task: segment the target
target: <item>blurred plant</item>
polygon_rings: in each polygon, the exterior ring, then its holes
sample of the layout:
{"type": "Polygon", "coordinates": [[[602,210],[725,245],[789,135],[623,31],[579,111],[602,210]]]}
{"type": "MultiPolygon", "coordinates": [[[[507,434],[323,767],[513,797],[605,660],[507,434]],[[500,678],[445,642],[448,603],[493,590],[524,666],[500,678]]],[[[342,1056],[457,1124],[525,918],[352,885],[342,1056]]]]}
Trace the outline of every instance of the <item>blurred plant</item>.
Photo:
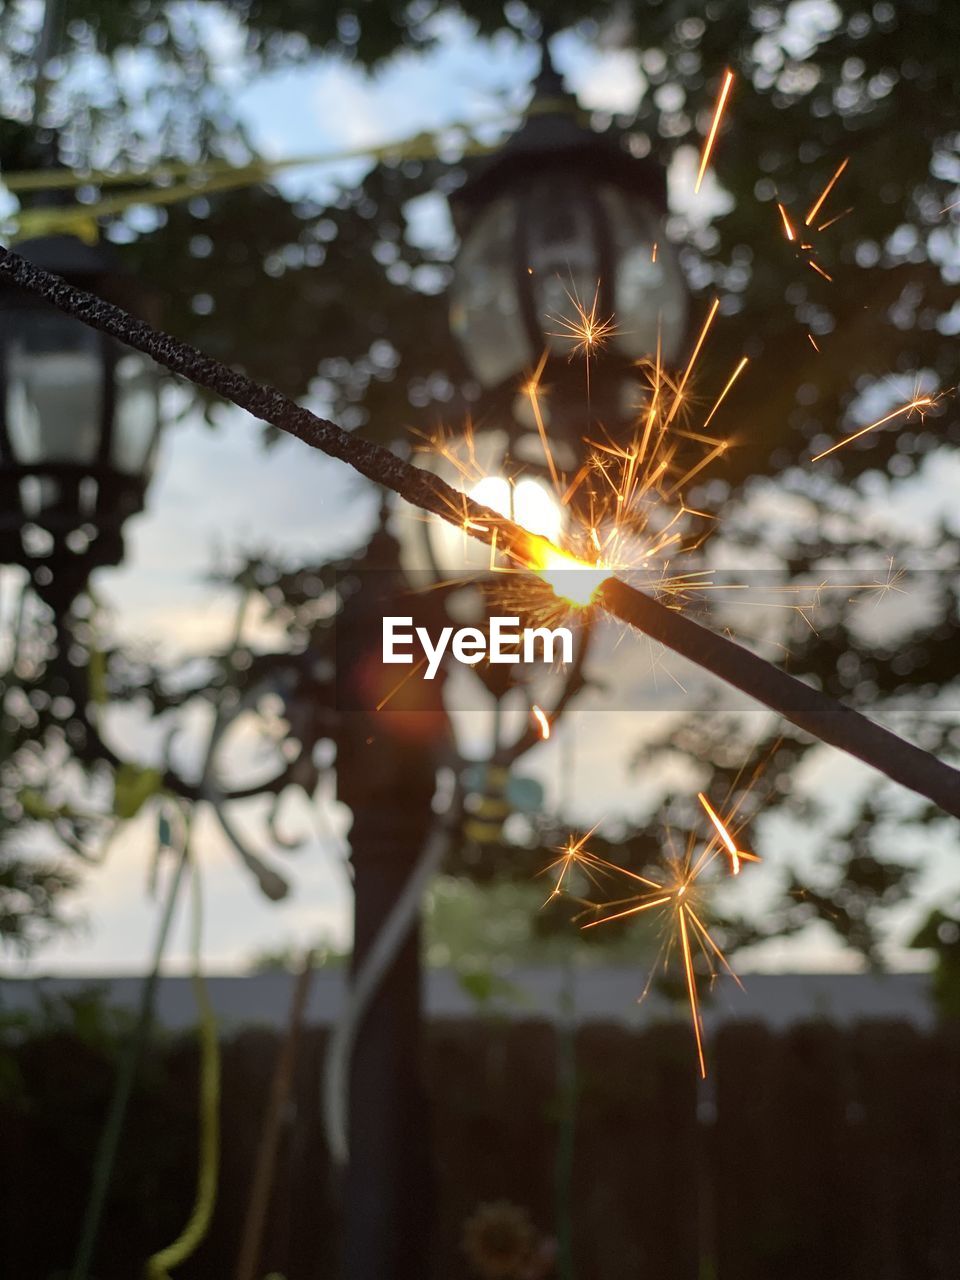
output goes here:
{"type": "Polygon", "coordinates": [[[916,949],[932,951],[934,958],[934,972],[933,995],[940,1016],[945,1019],[960,1020],[960,917],[935,909],[912,939],[910,945],[916,949]]]}
{"type": "Polygon", "coordinates": [[[475,1273],[483,1280],[544,1280],[553,1270],[556,1251],[555,1242],[537,1231],[526,1210],[507,1201],[498,1201],[480,1205],[464,1225],[463,1249],[475,1273]]]}

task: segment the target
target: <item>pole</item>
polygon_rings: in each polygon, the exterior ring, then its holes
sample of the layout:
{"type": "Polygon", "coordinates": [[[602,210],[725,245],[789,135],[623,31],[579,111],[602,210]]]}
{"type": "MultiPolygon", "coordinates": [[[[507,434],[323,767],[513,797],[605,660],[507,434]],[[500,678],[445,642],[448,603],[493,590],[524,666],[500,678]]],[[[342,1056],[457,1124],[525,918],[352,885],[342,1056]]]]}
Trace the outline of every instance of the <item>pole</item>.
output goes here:
{"type": "MultiPolygon", "coordinates": [[[[382,508],[380,526],[353,568],[354,581],[345,584],[343,607],[337,621],[337,693],[340,713],[337,746],[337,794],[355,815],[350,834],[355,894],[352,974],[359,974],[419,864],[432,827],[438,748],[448,732],[439,687],[413,681],[397,686],[396,673],[381,663],[381,619],[387,613],[416,613],[436,606],[411,599],[399,563],[399,546],[386,530],[386,508],[382,508]]],[[[430,1160],[427,1108],[421,1077],[421,993],[419,917],[418,913],[358,1024],[349,1079],[347,1130],[349,1153],[345,1181],[344,1274],[348,1280],[421,1280],[427,1274],[431,1217],[430,1160]]]]}
{"type": "MultiPolygon", "coordinates": [[[[348,1117],[349,1159],[346,1178],[344,1269],[347,1280],[422,1280],[427,1273],[431,1210],[427,1105],[420,1077],[422,1007],[419,922],[411,930],[360,1024],[352,1059],[348,1117]]],[[[431,823],[430,792],[395,794],[393,805],[357,806],[351,837],[355,875],[355,912],[354,973],[362,965],[417,862],[431,823]]]]}

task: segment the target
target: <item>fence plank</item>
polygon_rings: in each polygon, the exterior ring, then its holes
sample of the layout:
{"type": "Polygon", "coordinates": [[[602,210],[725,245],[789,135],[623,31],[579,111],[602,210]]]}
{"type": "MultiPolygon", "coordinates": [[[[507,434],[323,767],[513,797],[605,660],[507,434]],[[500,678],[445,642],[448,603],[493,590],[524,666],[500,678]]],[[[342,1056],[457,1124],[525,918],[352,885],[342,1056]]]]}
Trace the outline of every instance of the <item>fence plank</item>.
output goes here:
{"type": "Polygon", "coordinates": [[[846,1143],[846,1116],[849,1093],[848,1042],[843,1033],[825,1023],[796,1027],[781,1037],[757,1026],[729,1026],[719,1034],[715,1051],[717,1086],[717,1124],[714,1176],[717,1198],[717,1247],[719,1280],[848,1280],[855,1251],[852,1206],[845,1190],[852,1173],[846,1143]]]}
{"type": "MultiPolygon", "coordinates": [[[[761,1026],[727,1025],[711,1047],[711,1078],[698,1090],[689,1030],[678,1024],[642,1030],[588,1023],[576,1035],[577,1087],[571,1222],[577,1280],[956,1280],[960,1246],[960,1027],[924,1034],[905,1024],[873,1024],[849,1031],[818,1022],[778,1035],[761,1026]]],[[[525,1209],[542,1233],[555,1230],[555,1176],[561,1103],[558,1093],[556,1032],[550,1024],[476,1021],[434,1023],[429,1030],[424,1067],[431,1100],[438,1211],[432,1273],[435,1280],[465,1280],[470,1273],[461,1248],[464,1222],[482,1201],[508,1200],[525,1209]]],[[[47,1034],[10,1049],[7,1091],[0,1098],[0,1182],[4,1186],[0,1274],[44,1280],[69,1268],[97,1134],[111,1086],[112,1064],[105,1049],[64,1033],[47,1034]]],[[[96,1280],[126,1280],[141,1273],[144,1257],[176,1236],[190,1209],[196,1173],[196,1050],[192,1040],[159,1043],[147,1058],[131,1106],[96,1262],[96,1280]]],[[[338,1272],[340,1206],[322,1137],[318,1100],[324,1034],[310,1030],[303,1038],[260,1264],[293,1280],[331,1280],[338,1272]]],[[[183,1280],[232,1275],[263,1111],[279,1041],[273,1033],[249,1031],[224,1043],[222,1173],[218,1205],[208,1240],[178,1275],[183,1280]]]]}
{"type": "Polygon", "coordinates": [[[685,1027],[667,1024],[637,1033],[620,1026],[587,1024],[578,1036],[579,1110],[576,1139],[574,1239],[578,1280],[621,1280],[646,1275],[661,1280],[695,1280],[698,1272],[698,1199],[696,1109],[696,1069],[692,1037],[685,1027]]]}

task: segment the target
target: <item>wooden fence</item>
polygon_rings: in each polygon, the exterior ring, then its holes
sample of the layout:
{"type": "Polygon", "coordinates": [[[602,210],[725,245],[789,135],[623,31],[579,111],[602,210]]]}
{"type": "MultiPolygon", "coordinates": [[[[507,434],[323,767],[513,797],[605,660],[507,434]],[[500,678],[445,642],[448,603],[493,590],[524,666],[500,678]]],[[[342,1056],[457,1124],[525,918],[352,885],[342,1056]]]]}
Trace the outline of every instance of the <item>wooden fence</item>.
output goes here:
{"type": "MultiPolygon", "coordinates": [[[[866,1024],[850,1031],[819,1022],[778,1034],[753,1025],[730,1025],[711,1044],[711,1076],[704,1086],[696,1079],[688,1033],[677,1024],[639,1031],[596,1023],[577,1033],[575,1112],[558,1095],[556,1029],[549,1024],[470,1021],[433,1024],[427,1058],[437,1196],[433,1280],[470,1276],[461,1248],[463,1223],[479,1203],[507,1199],[527,1209],[538,1228],[552,1232],[558,1203],[555,1176],[559,1130],[575,1117],[573,1174],[565,1211],[572,1226],[576,1280],[953,1280],[960,1278],[960,1027],[926,1034],[900,1023],[866,1024]]],[[[48,1280],[67,1271],[78,1229],[91,1155],[111,1085],[110,1057],[72,1034],[29,1039],[4,1060],[0,1109],[0,1275],[16,1280],[48,1280]]],[[[195,1050],[187,1041],[158,1048],[145,1065],[131,1110],[95,1273],[99,1280],[138,1280],[147,1254],[176,1236],[191,1203],[195,1172],[195,1050]]],[[[260,1272],[278,1271],[289,1280],[332,1280],[337,1275],[338,1203],[321,1135],[318,1088],[323,1037],[314,1031],[304,1037],[260,1272]]],[[[271,1033],[250,1031],[224,1044],[222,1177],[216,1219],[201,1252],[177,1273],[178,1280],[230,1280],[264,1105],[279,1040],[271,1033]]]]}

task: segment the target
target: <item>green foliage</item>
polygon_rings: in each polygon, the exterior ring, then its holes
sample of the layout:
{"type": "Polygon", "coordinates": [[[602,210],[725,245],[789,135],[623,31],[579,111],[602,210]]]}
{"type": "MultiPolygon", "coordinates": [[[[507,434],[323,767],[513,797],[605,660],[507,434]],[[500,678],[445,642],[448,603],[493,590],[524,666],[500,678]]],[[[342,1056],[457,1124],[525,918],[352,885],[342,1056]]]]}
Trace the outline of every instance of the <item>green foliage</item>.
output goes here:
{"type": "MultiPolygon", "coordinates": [[[[0,1011],[0,1104],[16,1108],[26,1106],[29,1098],[29,1083],[23,1075],[23,1046],[30,1042],[56,1043],[70,1038],[90,1053],[115,1059],[130,1034],[133,1015],[107,1005],[103,988],[93,984],[62,996],[52,995],[37,987],[37,1007],[31,1011],[16,1012],[0,1011]]],[[[29,918],[34,924],[36,912],[31,917],[24,911],[20,919],[29,918]]]]}
{"type": "Polygon", "coordinates": [[[960,1020],[960,920],[936,908],[931,913],[911,941],[911,946],[917,949],[931,951],[935,958],[934,975],[934,998],[941,1016],[952,1021],[960,1020]]]}
{"type": "Polygon", "coordinates": [[[62,901],[77,882],[76,860],[91,860],[106,835],[109,816],[89,801],[104,768],[88,758],[84,767],[85,732],[76,715],[76,706],[52,660],[57,650],[57,636],[49,614],[24,593],[17,604],[5,647],[6,663],[0,667],[0,946],[9,945],[24,951],[67,923],[62,901]],[[64,849],[73,855],[72,864],[63,860],[64,849]]]}
{"type": "MultiPolygon", "coordinates": [[[[549,21],[636,47],[648,88],[634,117],[621,119],[637,146],[665,155],[700,146],[721,71],[729,65],[738,77],[714,167],[731,207],[706,226],[674,225],[697,313],[716,290],[724,300],[708,356],[720,380],[745,352],[752,362],[723,409],[738,443],[687,500],[722,518],[704,552],[722,543],[729,564],[772,555],[781,584],[810,580],[825,564],[885,564],[890,555],[939,561],[932,610],[905,617],[903,632],[887,645],[865,637],[838,596],[824,596],[813,631],[800,621],[782,635],[793,669],[947,756],[960,750],[960,730],[945,694],[955,693],[960,620],[955,529],[934,530],[913,545],[864,520],[865,498],[893,497],[926,460],[942,460],[960,444],[960,418],[952,408],[938,419],[880,432],[809,469],[810,453],[843,432],[861,392],[894,374],[939,391],[957,385],[955,236],[943,211],[956,197],[955,140],[960,122],[960,8],[917,0],[868,6],[841,0],[811,24],[800,23],[799,7],[716,0],[707,3],[563,3],[549,5],[549,21]],[[823,255],[833,286],[799,262],[780,232],[776,201],[805,210],[843,155],[852,156],[835,199],[854,211],[823,234],[823,255]],[[770,517],[789,500],[804,513],[794,525],[770,517]]],[[[408,427],[461,422],[478,399],[448,332],[443,288],[451,273],[447,248],[425,249],[409,238],[409,201],[450,191],[463,178],[463,164],[420,161],[378,166],[326,208],[311,199],[291,203],[269,184],[197,199],[156,214],[155,223],[113,222],[131,264],[156,286],[164,326],[295,395],[314,387],[344,425],[393,441],[408,427]]],[[[355,6],[292,0],[229,0],[201,6],[86,0],[72,10],[42,118],[69,164],[154,164],[166,159],[249,158],[249,143],[216,76],[205,14],[226,14],[240,24],[247,73],[334,53],[372,68],[401,50],[422,50],[435,38],[437,14],[461,13],[482,33],[534,37],[538,23],[527,7],[484,0],[355,6]],[[154,70],[143,91],[119,75],[123,55],[148,49],[154,70]],[[100,74],[82,80],[67,73],[93,60],[100,74]]],[[[815,877],[777,850],[784,905],[760,922],[728,920],[727,942],[747,942],[820,919],[872,959],[878,958],[877,923],[911,885],[910,867],[883,854],[883,840],[912,822],[936,829],[933,810],[897,807],[883,788],[863,800],[845,829],[826,837],[815,877]]],[[[721,798],[744,766],[765,765],[763,783],[744,813],[778,810],[825,830],[829,806],[797,795],[792,782],[813,746],[799,735],[771,730],[748,752],[744,727],[728,715],[701,713],[640,750],[639,759],[675,753],[716,766],[710,792],[721,798]]],[[[21,104],[33,71],[24,7],[8,4],[1,13],[0,163],[9,168],[32,162],[21,104]]],[[[267,598],[299,638],[316,633],[296,572],[275,573],[267,598]]],[[[487,876],[519,874],[535,860],[531,849],[463,850],[454,869],[487,876]]],[[[108,655],[108,688],[143,686],[157,709],[175,706],[179,697],[121,655],[108,655]]],[[[632,835],[638,867],[656,858],[654,828],[632,835]]],[[[47,696],[38,668],[36,697],[47,696]]]]}
{"type": "Polygon", "coordinates": [[[146,802],[160,793],[163,783],[163,775],[160,770],[149,768],[141,768],[129,763],[123,763],[115,772],[114,812],[119,819],[128,820],[136,816],[146,802]]]}
{"type": "Polygon", "coordinates": [[[61,898],[76,882],[76,874],[62,862],[35,856],[21,849],[22,831],[12,830],[0,820],[0,942],[24,951],[66,924],[61,908],[61,898]]]}

